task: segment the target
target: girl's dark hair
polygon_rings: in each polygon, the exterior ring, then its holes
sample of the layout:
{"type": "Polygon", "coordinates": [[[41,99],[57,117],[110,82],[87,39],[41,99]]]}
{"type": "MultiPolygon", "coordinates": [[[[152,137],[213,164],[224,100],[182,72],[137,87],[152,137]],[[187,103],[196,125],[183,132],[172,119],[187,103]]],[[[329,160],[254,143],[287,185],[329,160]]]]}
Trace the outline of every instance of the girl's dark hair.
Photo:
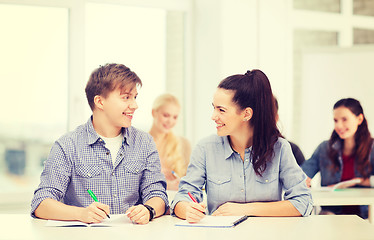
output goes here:
{"type": "MultiPolygon", "coordinates": [[[[354,137],[355,139],[355,146],[354,150],[355,160],[355,167],[365,179],[366,178],[370,177],[371,170],[371,166],[370,162],[369,155],[371,151],[373,140],[369,131],[367,121],[364,115],[363,109],[359,101],[355,99],[351,98],[344,98],[335,103],[333,109],[336,109],[340,107],[344,107],[350,110],[354,115],[359,116],[361,113],[363,116],[363,122],[359,125],[354,137]]],[[[329,147],[328,154],[331,161],[332,161],[334,170],[338,171],[340,164],[338,158],[339,154],[339,150],[333,148],[333,144],[339,141],[341,144],[341,146],[344,146],[344,140],[339,137],[339,136],[334,129],[331,135],[329,142],[329,147]]]]}
{"type": "Polygon", "coordinates": [[[251,153],[252,157],[252,163],[256,174],[261,176],[264,171],[265,171],[268,161],[270,161],[274,153],[273,147],[279,136],[281,135],[276,125],[275,110],[275,105],[270,83],[266,75],[260,70],[251,70],[244,74],[240,74],[227,77],[219,83],[218,88],[229,90],[233,90],[235,92],[232,101],[238,105],[241,110],[250,107],[253,111],[253,115],[249,123],[253,126],[254,131],[253,136],[253,144],[251,153]]]}

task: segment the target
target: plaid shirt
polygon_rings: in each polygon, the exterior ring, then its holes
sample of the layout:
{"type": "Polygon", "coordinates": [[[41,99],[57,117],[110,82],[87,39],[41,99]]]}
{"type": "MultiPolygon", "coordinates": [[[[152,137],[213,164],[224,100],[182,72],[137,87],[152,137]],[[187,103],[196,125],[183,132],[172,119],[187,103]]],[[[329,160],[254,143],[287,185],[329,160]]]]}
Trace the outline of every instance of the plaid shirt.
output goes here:
{"type": "Polygon", "coordinates": [[[109,205],[111,214],[118,214],[123,213],[131,206],[144,203],[155,196],[163,199],[167,209],[168,205],[165,177],[161,172],[159,156],[154,141],[149,134],[132,127],[122,129],[124,140],[113,165],[110,152],[105,146],[104,142],[94,130],[91,117],[86,124],[80,126],[72,132],[66,134],[54,143],[41,175],[41,181],[34,193],[31,205],[31,215],[35,216],[34,211],[44,199],[49,198],[61,201],[68,205],[83,207],[89,206],[93,201],[87,190],[92,190],[97,197],[99,202],[109,205]]]}

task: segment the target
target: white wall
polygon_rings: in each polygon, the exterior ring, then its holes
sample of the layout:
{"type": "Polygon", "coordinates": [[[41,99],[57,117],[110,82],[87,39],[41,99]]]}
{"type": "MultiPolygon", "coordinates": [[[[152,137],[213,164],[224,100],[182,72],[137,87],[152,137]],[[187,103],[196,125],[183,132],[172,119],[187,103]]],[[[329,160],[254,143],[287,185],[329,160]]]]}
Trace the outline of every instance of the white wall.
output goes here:
{"type": "Polygon", "coordinates": [[[301,103],[302,106],[300,119],[301,121],[301,139],[300,143],[303,147],[303,152],[306,157],[310,157],[318,144],[325,140],[329,139],[334,126],[333,121],[333,106],[339,99],[344,98],[351,97],[359,100],[362,106],[372,134],[374,133],[374,109],[372,106],[374,99],[372,83],[374,78],[372,73],[374,60],[374,47],[366,47],[336,48],[329,47],[304,51],[302,61],[303,65],[301,89],[303,97],[301,103]]]}
{"type": "Polygon", "coordinates": [[[273,91],[282,105],[280,110],[284,131],[291,130],[292,104],[292,80],[289,76],[291,51],[290,46],[291,32],[287,30],[289,5],[287,0],[280,1],[268,0],[200,0],[195,2],[195,8],[194,27],[195,31],[194,83],[195,87],[193,93],[193,117],[192,122],[193,128],[192,140],[193,144],[202,138],[215,133],[214,123],[211,119],[212,108],[211,104],[213,94],[219,82],[226,77],[235,74],[244,73],[248,70],[255,69],[262,69],[268,77],[272,85],[273,91]]]}
{"type": "Polygon", "coordinates": [[[212,96],[215,89],[221,76],[222,43],[220,38],[222,29],[221,28],[221,0],[204,0],[195,2],[194,28],[195,36],[194,34],[195,55],[193,60],[194,70],[194,74],[193,78],[194,84],[194,88],[192,92],[193,105],[192,110],[193,133],[192,145],[200,139],[214,132],[214,127],[210,119],[212,96]]]}

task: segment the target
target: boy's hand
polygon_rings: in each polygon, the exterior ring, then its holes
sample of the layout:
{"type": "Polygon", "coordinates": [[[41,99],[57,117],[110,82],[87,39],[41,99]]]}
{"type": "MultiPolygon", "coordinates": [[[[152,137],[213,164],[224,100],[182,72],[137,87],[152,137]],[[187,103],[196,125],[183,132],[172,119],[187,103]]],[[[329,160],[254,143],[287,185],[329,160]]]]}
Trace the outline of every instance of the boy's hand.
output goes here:
{"type": "Polygon", "coordinates": [[[205,217],[205,212],[206,208],[205,204],[201,203],[189,202],[187,206],[186,207],[186,220],[190,223],[196,223],[200,221],[201,219],[205,217]]]}
{"type": "Polygon", "coordinates": [[[82,210],[79,215],[80,215],[78,219],[79,221],[87,223],[98,223],[102,221],[103,219],[107,218],[107,213],[109,216],[110,211],[109,206],[105,204],[98,202],[94,202],[85,208],[82,208],[82,210]]]}
{"type": "Polygon", "coordinates": [[[128,209],[125,214],[129,217],[129,219],[135,223],[140,224],[147,224],[149,221],[150,215],[149,211],[145,206],[140,204],[140,205],[133,206],[128,209]]]}

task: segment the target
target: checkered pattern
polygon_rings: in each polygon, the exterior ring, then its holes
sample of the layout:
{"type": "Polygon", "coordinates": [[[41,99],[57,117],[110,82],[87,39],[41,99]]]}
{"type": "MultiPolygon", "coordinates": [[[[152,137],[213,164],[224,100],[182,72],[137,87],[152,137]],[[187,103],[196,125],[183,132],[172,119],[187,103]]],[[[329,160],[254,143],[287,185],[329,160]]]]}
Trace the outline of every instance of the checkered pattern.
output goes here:
{"type": "Polygon", "coordinates": [[[155,144],[150,135],[133,127],[123,129],[124,140],[116,158],[115,164],[112,163],[110,152],[105,146],[104,142],[93,129],[91,117],[86,124],[80,126],[72,132],[66,134],[54,143],[41,175],[41,181],[34,194],[31,205],[31,215],[34,216],[34,211],[44,199],[51,198],[63,202],[68,205],[83,207],[90,205],[93,201],[87,191],[89,189],[93,191],[97,197],[99,202],[109,205],[111,214],[117,214],[125,212],[131,206],[144,203],[152,197],[161,197],[168,207],[165,178],[161,171],[160,161],[155,144]]]}

